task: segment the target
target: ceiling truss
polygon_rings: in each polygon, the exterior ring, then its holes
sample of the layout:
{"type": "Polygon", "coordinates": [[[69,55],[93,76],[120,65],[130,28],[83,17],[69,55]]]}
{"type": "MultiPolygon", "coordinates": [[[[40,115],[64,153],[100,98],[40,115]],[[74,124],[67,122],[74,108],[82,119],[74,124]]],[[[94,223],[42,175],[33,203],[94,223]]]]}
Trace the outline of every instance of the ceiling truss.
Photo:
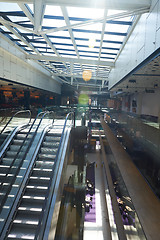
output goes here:
{"type": "Polygon", "coordinates": [[[23,17],[28,19],[28,25],[22,22],[12,21],[10,17],[18,17],[11,11],[1,12],[0,19],[1,27],[5,27],[8,31],[1,29],[1,33],[9,36],[11,40],[17,43],[19,47],[22,47],[26,54],[26,59],[34,60],[50,72],[52,76],[58,77],[60,81],[68,83],[72,85],[85,85],[88,83],[81,81],[80,83],[78,79],[82,78],[82,74],[85,69],[91,69],[93,73],[92,76],[92,82],[87,84],[90,86],[105,87],[105,84],[108,80],[109,73],[114,66],[116,61],[135,26],[141,14],[149,11],[150,7],[150,0],[136,0],[132,2],[125,0],[111,0],[107,1],[101,0],[96,0],[92,1],[86,0],[58,0],[20,0],[0,1],[0,2],[15,3],[18,5],[22,13],[19,10],[19,14],[23,17]],[[75,7],[104,8],[104,12],[103,16],[95,18],[78,18],[70,16],[67,10],[69,6],[75,7]],[[46,7],[48,5],[59,6],[63,16],[50,16],[50,20],[54,18],[58,22],[60,18],[65,25],[51,27],[50,26],[46,27],[43,23],[44,19],[47,20],[46,7]],[[107,24],[121,24],[121,26],[128,25],[128,30],[125,32],[115,32],[107,31],[107,24]],[[85,43],[91,34],[100,35],[100,38],[95,39],[96,44],[93,50],[89,49],[85,43]],[[115,14],[108,14],[108,9],[124,10],[115,14]],[[92,30],[92,27],[97,24],[101,24],[101,29],[92,30]],[[33,4],[33,12],[29,9],[28,4],[33,4]],[[124,21],[123,19],[127,18],[132,17],[132,21],[124,21]],[[81,34],[86,35],[86,37],[81,37],[81,34]],[[68,35],[64,36],[64,35],[67,31],[68,35]],[[107,41],[105,36],[109,36],[107,41]],[[65,39],[63,43],[59,41],[65,39]],[[79,45],[80,41],[84,43],[79,45]],[[115,36],[115,40],[111,39],[115,36]],[[56,42],[56,38],[60,40],[56,42]],[[119,39],[123,38],[123,40],[116,40],[119,39]],[[103,44],[108,44],[107,47],[103,44]],[[78,37],[75,36],[79,33],[78,37]],[[54,54],[48,54],[52,52],[54,54]],[[65,42],[70,41],[70,43],[65,42]]]}

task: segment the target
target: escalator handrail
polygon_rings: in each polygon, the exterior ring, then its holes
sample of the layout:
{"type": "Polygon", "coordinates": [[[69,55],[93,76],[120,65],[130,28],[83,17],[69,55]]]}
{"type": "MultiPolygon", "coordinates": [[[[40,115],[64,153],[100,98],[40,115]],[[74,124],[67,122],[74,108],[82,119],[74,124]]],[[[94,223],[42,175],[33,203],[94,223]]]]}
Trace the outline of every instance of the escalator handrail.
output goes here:
{"type": "Polygon", "coordinates": [[[64,125],[62,132],[61,137],[59,144],[59,145],[56,156],[56,161],[60,150],[62,141],[64,134],[67,122],[70,115],[72,115],[73,119],[72,117],[72,124],[70,125],[74,125],[74,112],[71,112],[67,114],[64,125]]]}
{"type": "MultiPolygon", "coordinates": [[[[48,208],[46,212],[45,209],[48,198],[49,194],[53,195],[52,194],[52,191],[50,191],[50,187],[53,181],[53,176],[55,175],[53,175],[50,180],[47,192],[45,196],[45,200],[42,208],[41,214],[38,225],[35,236],[34,240],[41,239],[39,238],[40,234],[43,234],[44,230],[42,226],[43,226],[47,223],[44,220],[44,211],[45,211],[47,215],[48,210],[48,208]],[[42,220],[43,218],[43,222],[42,224],[42,220]]],[[[62,142],[64,135],[67,122],[70,115],[72,116],[72,121],[71,126],[74,126],[75,125],[74,118],[75,117],[74,112],[71,112],[67,114],[64,125],[61,136],[60,143],[59,141],[59,145],[56,155],[55,162],[57,163],[58,162],[56,162],[60,151],[62,142]]],[[[59,163],[58,163],[58,167],[57,164],[55,164],[54,163],[53,168],[52,171],[53,169],[53,173],[56,167],[56,165],[58,169],[59,167],[59,163]]]]}
{"type": "MultiPolygon", "coordinates": [[[[33,143],[33,141],[38,130],[42,121],[47,114],[50,114],[54,112],[50,112],[46,111],[48,112],[42,112],[38,113],[32,124],[29,129],[29,130],[26,135],[26,137],[25,137],[21,146],[16,155],[16,157],[17,157],[22,148],[23,147],[26,140],[28,136],[31,132],[32,128],[33,128],[35,123],[40,115],[42,115],[42,117],[41,117],[39,122],[33,135],[28,146],[22,159],[22,161],[24,160],[32,143],[33,143]]],[[[54,122],[54,119],[53,120],[54,122]]],[[[53,122],[52,123],[53,125],[53,122]]]]}
{"type": "Polygon", "coordinates": [[[21,113],[25,113],[28,112],[30,117],[29,120],[28,125],[31,121],[31,111],[29,110],[22,110],[17,112],[8,120],[8,121],[4,127],[1,131],[0,134],[4,133],[3,132],[12,120],[15,116],[21,113]]]}
{"type": "MultiPolygon", "coordinates": [[[[43,114],[37,126],[35,131],[34,132],[33,136],[28,146],[24,156],[22,160],[22,162],[25,158],[27,154],[29,149],[33,142],[37,132],[39,128],[41,123],[45,116],[52,113],[52,114],[55,112],[51,111],[46,111],[44,112],[40,112],[37,116],[34,122],[35,124],[35,122],[41,114],[43,114]]],[[[33,125],[28,134],[30,133],[32,128],[33,128],[34,124],[33,125]]],[[[52,124],[53,126],[54,120],[53,118],[52,124]]]]}
{"type": "MultiPolygon", "coordinates": [[[[20,184],[18,192],[17,191],[16,196],[12,204],[12,208],[10,210],[7,218],[5,222],[1,232],[0,232],[2,239],[5,235],[6,237],[6,232],[9,226],[11,226],[11,221],[12,223],[13,216],[20,200],[22,192],[24,191],[26,184],[26,179],[28,179],[27,175],[29,175],[29,173],[33,167],[30,168],[30,164],[29,164],[26,171],[22,181],[20,184]]],[[[54,113],[53,111],[47,112],[42,112],[37,115],[34,122],[35,122],[38,117],[42,114],[44,115],[41,118],[40,122],[37,127],[36,129],[37,131],[39,127],[41,122],[42,122],[43,118],[48,114],[54,113]]],[[[54,118],[51,124],[46,125],[44,129],[45,129],[49,126],[50,128],[53,124],[54,120],[54,118]]],[[[25,154],[22,159],[21,162],[22,163],[26,156],[26,154],[25,154]]],[[[19,170],[21,166],[19,166],[18,170],[19,170]]],[[[26,151],[28,154],[28,149],[26,151]]],[[[29,161],[32,162],[34,161],[29,161]]],[[[34,164],[33,165],[34,167],[34,164]]]]}
{"type": "MultiPolygon", "coordinates": [[[[38,114],[37,115],[33,122],[30,126],[28,133],[27,132],[26,136],[23,141],[20,148],[19,149],[16,154],[13,161],[15,161],[19,153],[24,145],[25,142],[28,136],[31,131],[32,127],[33,129],[34,124],[38,118],[43,112],[41,112],[38,114]]],[[[2,133],[7,126],[13,118],[15,116],[18,112],[15,114],[14,115],[14,116],[13,115],[5,126],[1,133],[2,133]]],[[[25,111],[29,111],[31,110],[27,110],[25,111]]],[[[0,159],[1,161],[2,156],[0,159]]]]}
{"type": "MultiPolygon", "coordinates": [[[[21,162],[17,169],[16,173],[13,179],[13,183],[14,182],[19,171],[27,154],[30,147],[33,142],[35,136],[42,121],[47,114],[51,114],[52,113],[53,115],[53,111],[51,112],[41,112],[38,114],[37,115],[30,127],[28,132],[23,141],[13,160],[11,165],[6,174],[8,174],[11,168],[15,162],[17,158],[17,157],[25,143],[25,142],[33,127],[36,121],[41,114],[42,116],[38,125],[37,126],[32,138],[30,141],[30,142],[21,160],[21,162]]],[[[6,197],[2,200],[2,201],[0,205],[0,213],[2,210],[3,204],[5,203],[6,199],[6,197]]],[[[6,196],[8,195],[11,189],[12,185],[10,185],[10,187],[7,192],[5,196],[6,196]]],[[[54,119],[53,120],[54,122],[54,119]]],[[[52,123],[53,125],[53,122],[52,123]]]]}

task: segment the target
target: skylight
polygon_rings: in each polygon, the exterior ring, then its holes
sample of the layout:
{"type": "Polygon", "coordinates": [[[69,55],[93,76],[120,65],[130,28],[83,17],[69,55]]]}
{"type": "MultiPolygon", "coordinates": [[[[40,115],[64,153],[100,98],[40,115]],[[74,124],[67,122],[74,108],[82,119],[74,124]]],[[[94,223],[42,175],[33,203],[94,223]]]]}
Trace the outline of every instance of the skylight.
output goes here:
{"type": "MultiPolygon", "coordinates": [[[[82,7],[60,6],[57,0],[57,5],[47,5],[46,4],[44,14],[41,8],[39,11],[42,15],[42,22],[41,17],[34,19],[36,16],[34,13],[35,9],[33,4],[27,4],[24,12],[17,3],[13,3],[1,2],[0,5],[0,19],[1,23],[0,28],[0,32],[23,49],[30,58],[34,54],[41,63],[48,67],[53,74],[60,68],[70,78],[71,73],[74,74],[74,79],[77,75],[77,83],[82,76],[83,70],[88,67],[92,70],[92,76],[97,76],[97,80],[93,81],[95,84],[102,80],[100,76],[102,76],[107,82],[108,75],[115,60],[122,46],[125,42],[126,37],[132,27],[134,16],[127,16],[127,11],[101,9],[94,5],[86,8],[82,7]],[[39,25],[36,30],[34,25],[35,19],[39,25]],[[52,71],[50,64],[55,65],[52,71]],[[41,58],[37,55],[37,51],[41,54],[41,58]]],[[[80,82],[84,82],[82,78],[80,82]]]]}

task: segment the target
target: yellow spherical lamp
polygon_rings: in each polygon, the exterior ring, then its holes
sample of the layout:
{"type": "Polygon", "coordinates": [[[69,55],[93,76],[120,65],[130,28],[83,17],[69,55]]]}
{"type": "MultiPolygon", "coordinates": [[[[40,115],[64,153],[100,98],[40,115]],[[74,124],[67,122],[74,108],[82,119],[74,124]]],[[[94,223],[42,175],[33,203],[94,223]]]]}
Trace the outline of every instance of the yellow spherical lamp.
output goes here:
{"type": "Polygon", "coordinates": [[[89,81],[91,79],[92,75],[92,71],[90,70],[84,70],[82,76],[84,81],[89,81]]]}

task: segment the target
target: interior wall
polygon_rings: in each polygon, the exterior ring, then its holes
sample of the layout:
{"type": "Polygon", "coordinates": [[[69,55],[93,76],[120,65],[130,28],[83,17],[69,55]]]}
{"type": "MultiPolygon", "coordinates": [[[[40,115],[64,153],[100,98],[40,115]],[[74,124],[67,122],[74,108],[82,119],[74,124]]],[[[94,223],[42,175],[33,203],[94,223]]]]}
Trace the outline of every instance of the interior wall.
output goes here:
{"type": "Polygon", "coordinates": [[[14,82],[24,84],[28,86],[34,87],[48,91],[60,94],[61,92],[61,84],[51,77],[50,73],[39,65],[38,63],[28,60],[25,58],[25,54],[18,49],[17,48],[13,43],[11,44],[6,38],[6,40],[2,38],[2,35],[0,35],[0,77],[14,82]]]}
{"type": "Polygon", "coordinates": [[[152,0],[152,5],[149,13],[142,14],[129,39],[128,40],[121,53],[115,64],[115,68],[113,69],[112,70],[109,76],[109,89],[110,89],[117,83],[122,79],[129,73],[137,66],[148,57],[156,50],[160,47],[160,0],[152,0]]]}
{"type": "Polygon", "coordinates": [[[155,93],[147,93],[143,94],[142,103],[142,107],[141,114],[143,114],[155,116],[159,116],[160,110],[160,90],[156,90],[158,91],[155,91],[155,93]]]}
{"type": "Polygon", "coordinates": [[[135,113],[139,115],[149,115],[158,117],[160,114],[160,90],[158,89],[153,93],[139,93],[133,94],[129,96],[124,96],[122,102],[122,111],[135,113]]]}

